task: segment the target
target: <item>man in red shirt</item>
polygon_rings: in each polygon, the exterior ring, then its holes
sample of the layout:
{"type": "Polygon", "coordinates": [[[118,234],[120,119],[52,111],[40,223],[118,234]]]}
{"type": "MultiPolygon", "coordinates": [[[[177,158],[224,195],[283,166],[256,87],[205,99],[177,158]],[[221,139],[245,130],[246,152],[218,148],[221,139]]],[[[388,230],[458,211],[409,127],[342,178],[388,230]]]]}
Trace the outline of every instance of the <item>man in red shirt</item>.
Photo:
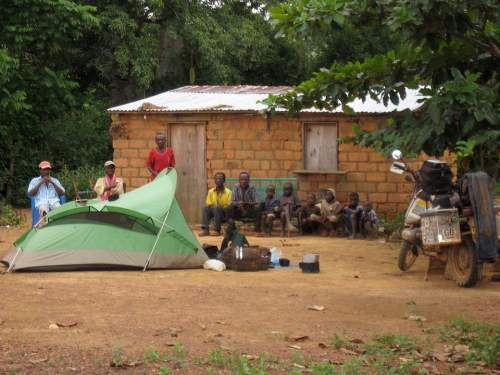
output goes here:
{"type": "Polygon", "coordinates": [[[151,174],[151,180],[153,180],[157,175],[159,173],[166,168],[175,167],[175,159],[174,154],[172,148],[166,146],[166,137],[164,133],[160,132],[156,134],[155,140],[157,147],[152,149],[149,154],[148,159],[146,165],[148,170],[151,174]]]}

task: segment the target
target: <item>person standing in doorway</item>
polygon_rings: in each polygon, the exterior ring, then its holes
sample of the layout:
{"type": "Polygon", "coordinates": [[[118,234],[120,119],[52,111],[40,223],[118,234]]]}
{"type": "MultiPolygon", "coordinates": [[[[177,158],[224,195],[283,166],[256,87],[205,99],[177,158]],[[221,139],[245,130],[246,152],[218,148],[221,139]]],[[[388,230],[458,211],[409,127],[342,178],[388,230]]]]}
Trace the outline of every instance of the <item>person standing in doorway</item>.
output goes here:
{"type": "Polygon", "coordinates": [[[161,132],[158,132],[155,137],[155,140],[157,147],[152,149],[149,154],[146,166],[148,170],[151,174],[150,180],[152,181],[161,171],[167,168],[171,168],[175,167],[175,157],[172,148],[167,147],[167,139],[165,133],[161,132]]]}

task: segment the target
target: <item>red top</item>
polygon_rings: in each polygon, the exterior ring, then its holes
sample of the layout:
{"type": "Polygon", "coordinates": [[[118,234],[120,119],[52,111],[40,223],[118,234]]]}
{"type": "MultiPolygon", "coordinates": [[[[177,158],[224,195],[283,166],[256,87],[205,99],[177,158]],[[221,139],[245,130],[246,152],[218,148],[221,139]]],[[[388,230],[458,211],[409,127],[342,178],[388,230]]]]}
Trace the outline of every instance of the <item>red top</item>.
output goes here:
{"type": "MultiPolygon", "coordinates": [[[[172,148],[167,147],[163,152],[160,152],[155,148],[150,151],[148,159],[146,165],[147,167],[152,169],[154,172],[158,173],[166,168],[171,167],[175,167],[175,159],[174,154],[172,148]]],[[[153,175],[151,175],[151,181],[156,177],[153,175]]]]}

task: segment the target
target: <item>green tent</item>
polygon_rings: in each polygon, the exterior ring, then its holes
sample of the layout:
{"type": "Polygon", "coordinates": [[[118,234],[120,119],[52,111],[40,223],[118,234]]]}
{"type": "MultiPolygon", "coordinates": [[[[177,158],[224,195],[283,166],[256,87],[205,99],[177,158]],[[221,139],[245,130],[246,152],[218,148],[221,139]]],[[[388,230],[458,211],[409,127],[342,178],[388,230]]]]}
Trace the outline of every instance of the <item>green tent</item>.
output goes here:
{"type": "Polygon", "coordinates": [[[8,266],[10,271],[19,270],[50,270],[112,268],[136,268],[145,269],[180,268],[197,268],[202,266],[207,257],[200,245],[187,224],[175,198],[177,175],[174,168],[164,171],[153,181],[112,201],[89,200],[84,204],[77,202],[69,202],[50,212],[46,217],[45,225],[31,229],[14,242],[15,248],[1,261],[8,266]]]}

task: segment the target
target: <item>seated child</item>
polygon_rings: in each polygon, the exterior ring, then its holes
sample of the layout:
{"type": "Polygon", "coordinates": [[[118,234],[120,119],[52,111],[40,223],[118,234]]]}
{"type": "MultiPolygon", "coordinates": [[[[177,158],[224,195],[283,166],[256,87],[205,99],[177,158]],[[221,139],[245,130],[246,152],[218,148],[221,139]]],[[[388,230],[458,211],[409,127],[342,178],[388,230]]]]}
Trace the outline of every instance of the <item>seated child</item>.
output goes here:
{"type": "Polygon", "coordinates": [[[223,240],[221,244],[220,251],[224,251],[226,249],[231,246],[237,246],[235,247],[242,246],[240,247],[246,246],[250,246],[250,245],[245,235],[239,232],[237,229],[235,221],[233,219],[229,219],[225,232],[223,240]]]}
{"type": "Polygon", "coordinates": [[[336,234],[338,227],[342,222],[342,211],[343,209],[341,203],[336,200],[336,193],[334,189],[327,189],[324,199],[317,205],[320,209],[321,218],[320,221],[322,225],[322,235],[328,236],[332,236],[336,234]]]}
{"type": "Polygon", "coordinates": [[[285,236],[286,231],[290,232],[297,229],[291,224],[291,218],[296,214],[297,210],[300,205],[299,201],[293,190],[293,185],[290,183],[285,183],[283,186],[283,194],[279,202],[279,216],[282,226],[281,236],[285,236]]]}
{"type": "Polygon", "coordinates": [[[298,217],[300,230],[302,234],[311,234],[315,233],[319,230],[320,224],[321,215],[320,208],[316,206],[316,195],[313,193],[308,193],[306,199],[305,205],[302,206],[298,211],[298,217]]]}
{"type": "Polygon", "coordinates": [[[269,236],[271,236],[273,226],[273,222],[279,210],[279,200],[275,196],[276,189],[274,185],[269,185],[266,190],[266,198],[262,203],[261,201],[262,219],[264,227],[264,233],[269,236]]]}
{"type": "Polygon", "coordinates": [[[377,215],[372,206],[371,202],[367,201],[363,204],[363,209],[361,215],[361,232],[364,237],[371,238],[376,238],[378,233],[378,219],[377,215]]]}
{"type": "Polygon", "coordinates": [[[356,192],[351,192],[349,195],[349,201],[348,205],[344,207],[345,221],[346,227],[349,234],[350,238],[354,238],[360,234],[360,224],[361,216],[363,208],[359,203],[359,194],[356,192]]]}

